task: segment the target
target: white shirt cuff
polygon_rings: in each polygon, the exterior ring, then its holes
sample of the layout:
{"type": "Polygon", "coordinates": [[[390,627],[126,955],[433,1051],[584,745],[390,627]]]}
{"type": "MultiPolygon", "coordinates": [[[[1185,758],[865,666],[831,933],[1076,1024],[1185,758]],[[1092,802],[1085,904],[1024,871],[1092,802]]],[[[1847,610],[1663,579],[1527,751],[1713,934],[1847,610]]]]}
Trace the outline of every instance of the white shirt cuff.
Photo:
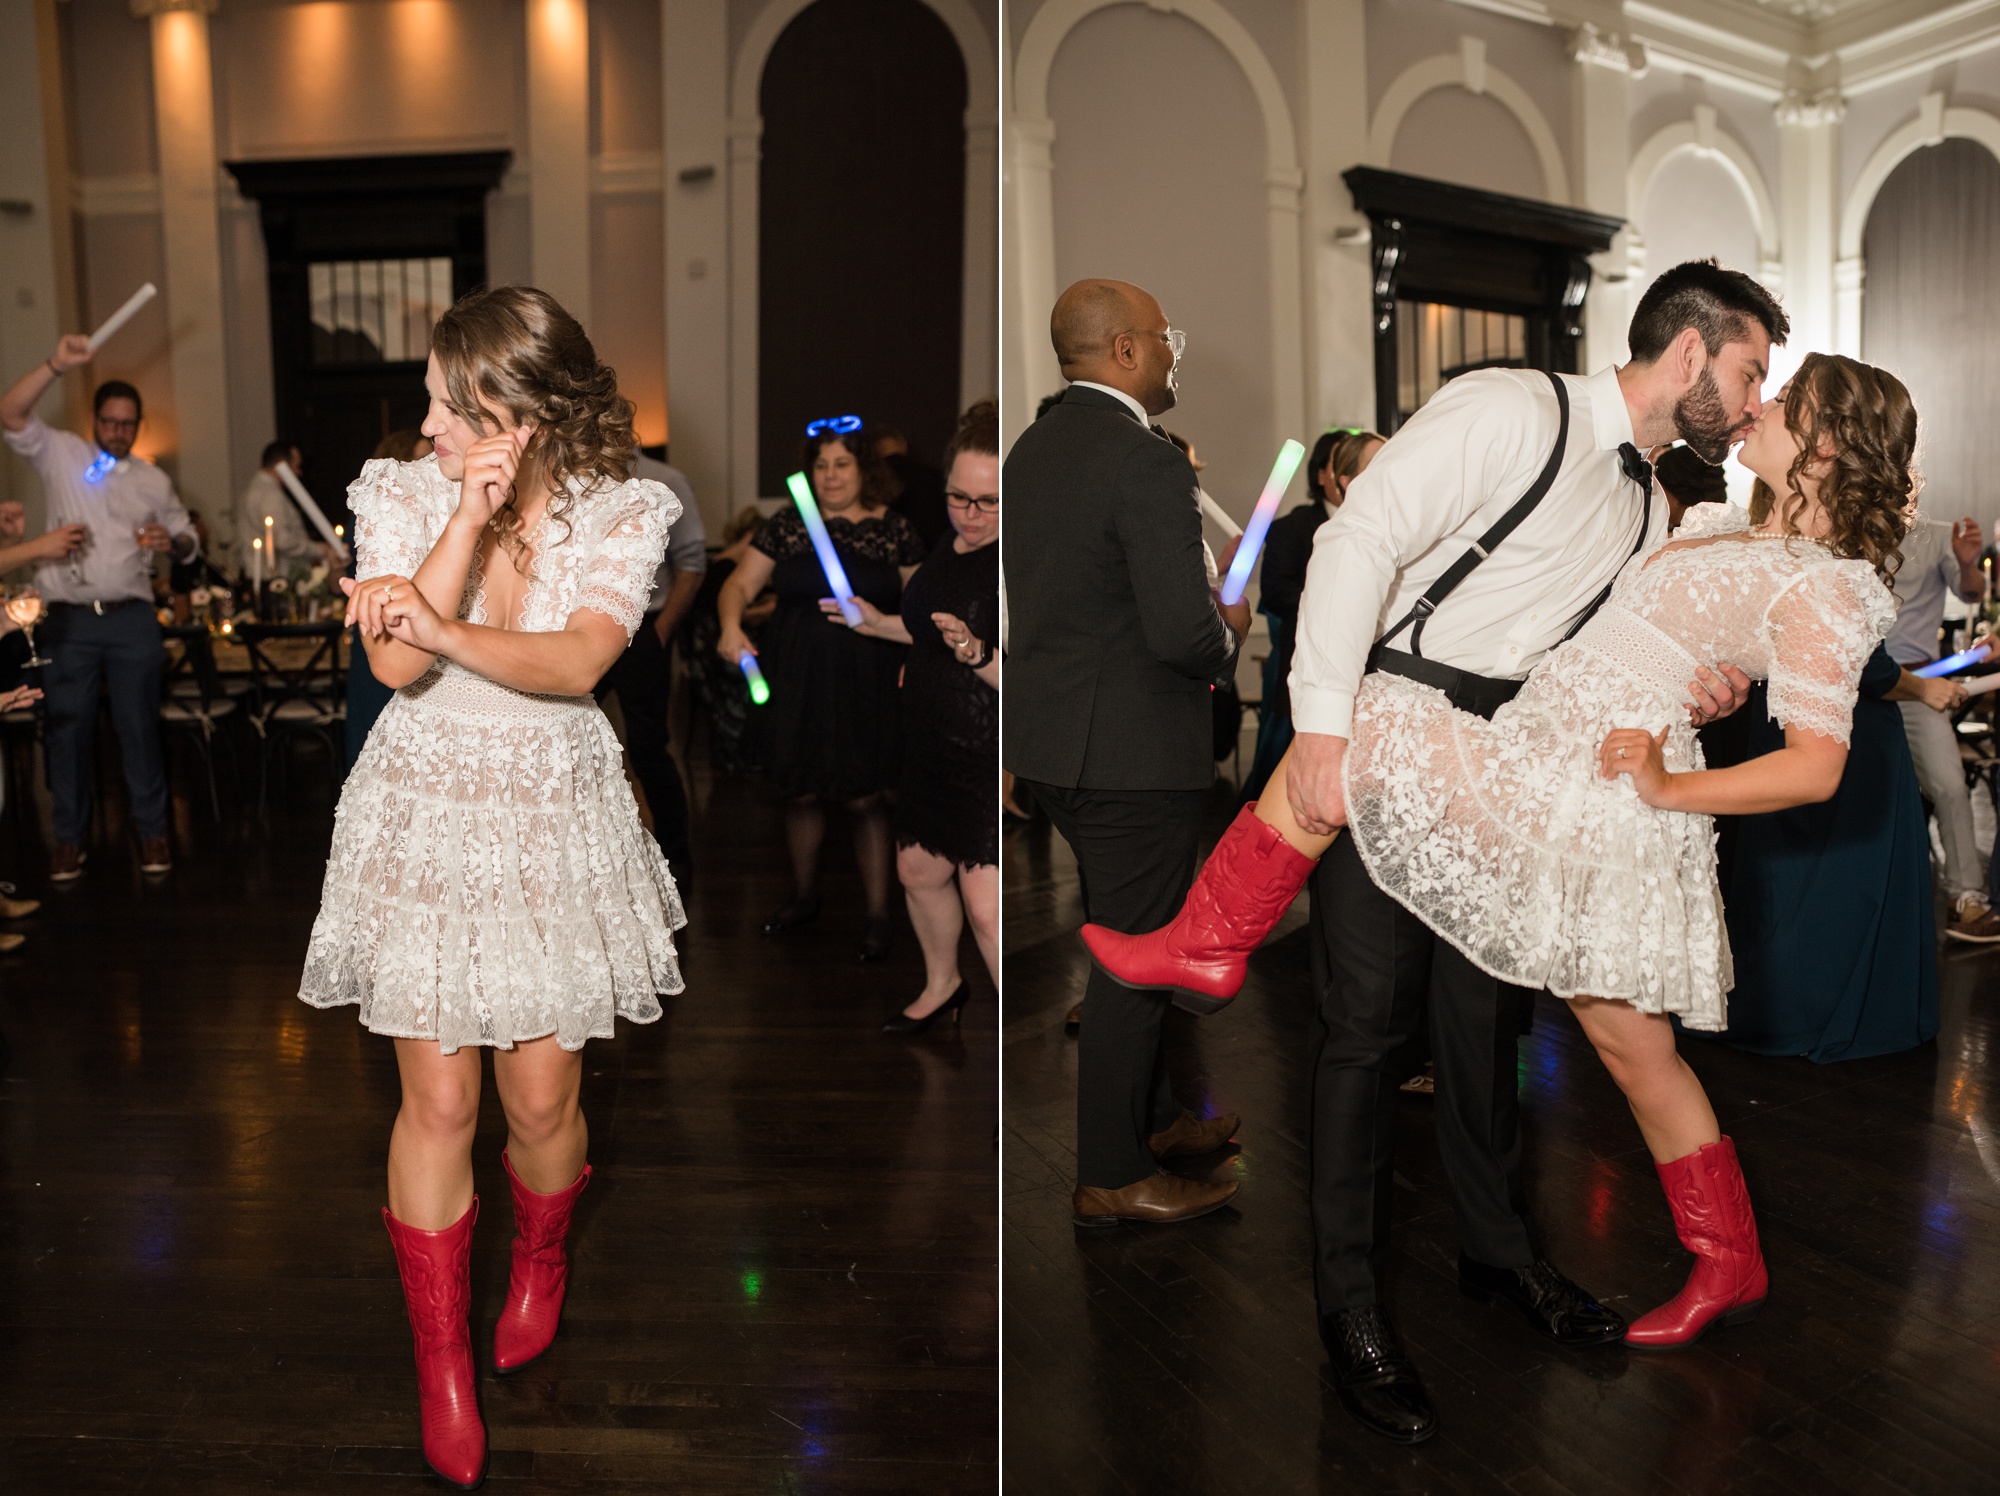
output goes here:
{"type": "Polygon", "coordinates": [[[1302,688],[1294,686],[1291,693],[1294,732],[1350,738],[1354,707],[1353,693],[1327,688],[1302,688]]]}

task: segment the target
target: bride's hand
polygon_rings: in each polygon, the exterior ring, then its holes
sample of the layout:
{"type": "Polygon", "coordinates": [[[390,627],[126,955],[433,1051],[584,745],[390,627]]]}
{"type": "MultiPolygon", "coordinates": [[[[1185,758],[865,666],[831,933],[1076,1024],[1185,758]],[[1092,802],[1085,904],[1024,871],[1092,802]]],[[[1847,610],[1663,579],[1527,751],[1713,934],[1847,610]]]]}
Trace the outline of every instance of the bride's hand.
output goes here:
{"type": "Polygon", "coordinates": [[[1713,670],[1706,666],[1698,667],[1695,681],[1691,682],[1689,714],[1691,722],[1698,727],[1730,715],[1747,701],[1752,683],[1746,673],[1732,664],[1718,663],[1713,670]]]}
{"type": "Polygon", "coordinates": [[[1600,775],[1609,781],[1622,774],[1629,776],[1642,801],[1662,809],[1672,778],[1664,763],[1664,750],[1668,730],[1663,728],[1657,736],[1642,729],[1616,729],[1607,736],[1600,749],[1600,775]]]}
{"type": "Polygon", "coordinates": [[[510,432],[481,438],[466,451],[457,515],[482,528],[507,502],[513,492],[521,455],[533,434],[532,426],[523,425],[510,432]]]}

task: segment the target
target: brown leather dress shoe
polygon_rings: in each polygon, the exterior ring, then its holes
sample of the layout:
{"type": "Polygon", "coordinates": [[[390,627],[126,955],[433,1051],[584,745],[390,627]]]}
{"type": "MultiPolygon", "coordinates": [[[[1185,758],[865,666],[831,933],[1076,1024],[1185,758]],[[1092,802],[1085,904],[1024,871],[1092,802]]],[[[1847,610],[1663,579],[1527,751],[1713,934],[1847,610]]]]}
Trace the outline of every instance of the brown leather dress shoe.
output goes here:
{"type": "Polygon", "coordinates": [[[1167,1129],[1149,1137],[1149,1147],[1154,1157],[1159,1160],[1202,1154],[1220,1148],[1230,1140],[1239,1126],[1239,1117],[1233,1113],[1225,1113],[1203,1121],[1184,1110],[1180,1117],[1167,1129]]]}
{"type": "Polygon", "coordinates": [[[1123,1222],[1174,1224],[1213,1212],[1233,1197],[1239,1186],[1234,1180],[1220,1183],[1193,1180],[1161,1171],[1117,1190],[1079,1186],[1073,1192],[1073,1221],[1082,1226],[1108,1226],[1123,1222]]]}
{"type": "Polygon", "coordinates": [[[34,913],[41,907],[41,901],[32,899],[20,899],[13,897],[16,890],[13,884],[0,881],[0,919],[12,920],[25,918],[34,913]]]}
{"type": "Polygon", "coordinates": [[[62,883],[73,881],[81,876],[85,858],[83,850],[78,845],[58,843],[52,852],[49,876],[52,882],[62,883]]]}
{"type": "Polygon", "coordinates": [[[141,871],[148,874],[162,874],[171,870],[172,862],[169,839],[164,836],[142,838],[140,854],[141,871]]]}
{"type": "Polygon", "coordinates": [[[11,953],[25,943],[26,936],[16,933],[0,933],[0,954],[11,953]]]}

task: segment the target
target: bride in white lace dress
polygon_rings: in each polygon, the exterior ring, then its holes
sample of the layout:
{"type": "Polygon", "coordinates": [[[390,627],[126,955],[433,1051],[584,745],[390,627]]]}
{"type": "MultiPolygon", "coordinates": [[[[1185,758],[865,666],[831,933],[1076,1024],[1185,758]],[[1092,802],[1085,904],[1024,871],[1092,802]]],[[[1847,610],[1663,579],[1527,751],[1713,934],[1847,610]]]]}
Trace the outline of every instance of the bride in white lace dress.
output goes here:
{"type": "Polygon", "coordinates": [[[638,627],[679,503],[661,484],[632,480],[632,411],[577,323],[541,291],[507,286],[462,299],[437,324],[427,376],[434,457],[411,464],[371,461],[350,490],[360,581],[343,583],[374,674],[396,690],[344,787],[300,996],[317,1007],[356,1004],[368,1029],[394,1038],[404,1094],[390,1142],[387,1222],[415,1333],[425,1454],[440,1475],[464,1488],[482,1477],[487,1446],[475,1399],[468,1324],[470,1243],[477,1210],[470,1156],[481,1083],[481,1047],[493,1048],[517,1230],[508,1297],[493,1339],[496,1368],[510,1372],[547,1349],[556,1332],[566,1280],[565,1239],[572,1209],[590,1174],[579,1095],[584,1042],[612,1036],[615,1016],[648,1023],[661,1016],[659,996],[683,990],[672,933],[687,922],[666,860],[640,823],[616,738],[591,693],[638,627]]]}
{"type": "MultiPolygon", "coordinates": [[[[1683,1241],[1700,1259],[1682,1294],[1631,1325],[1629,1344],[1684,1345],[1718,1317],[1745,1318],[1763,1299],[1766,1278],[1741,1173],[1699,1082],[1676,1053],[1668,1013],[1695,1029],[1723,1029],[1732,973],[1715,868],[1713,815],[1761,813],[1831,798],[1842,778],[1860,670],[1895,618],[1884,580],[1914,511],[1915,409],[1893,375],[1841,357],[1810,354],[1743,443],[1739,459],[1780,497],[1763,527],[1724,505],[1692,508],[1677,538],[1628,564],[1604,606],[1571,641],[1552,652],[1490,721],[1453,707],[1443,693],[1393,673],[1365,676],[1342,769],[1347,824],[1372,881],[1492,976],[1566,998],[1630,1104],[1665,1183],[1683,1241]],[[1722,660],[1769,682],[1769,711],[1787,729],[1784,749],[1727,770],[1705,770],[1687,708],[1696,666],[1722,660]]],[[[1173,924],[1137,937],[1085,927],[1093,957],[1116,979],[1157,987],[1161,970],[1198,974],[1233,995],[1244,957],[1276,922],[1333,838],[1305,832],[1291,812],[1282,762],[1254,811],[1265,829],[1232,827],[1173,924]]]]}

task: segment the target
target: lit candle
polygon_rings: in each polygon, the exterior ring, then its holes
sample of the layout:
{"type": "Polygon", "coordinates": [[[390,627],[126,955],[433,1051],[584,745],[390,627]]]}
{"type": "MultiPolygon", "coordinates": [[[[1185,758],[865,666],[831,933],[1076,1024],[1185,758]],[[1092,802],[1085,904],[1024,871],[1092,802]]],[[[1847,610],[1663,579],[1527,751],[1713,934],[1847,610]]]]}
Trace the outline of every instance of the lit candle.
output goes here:
{"type": "Polygon", "coordinates": [[[843,617],[850,628],[857,628],[863,623],[863,617],[819,511],[805,474],[795,471],[786,481],[821,564],[823,572],[835,596],[843,617]]]}
{"type": "Polygon", "coordinates": [[[1296,440],[1286,439],[1257,503],[1248,526],[1232,561],[1221,592],[1222,602],[1232,605],[1240,600],[1247,586],[1248,579],[1286,489],[1305,455],[1305,448],[1296,440]]]}
{"type": "Polygon", "coordinates": [[[263,557],[264,543],[261,539],[253,540],[252,573],[253,590],[261,591],[263,576],[263,557]]]}

